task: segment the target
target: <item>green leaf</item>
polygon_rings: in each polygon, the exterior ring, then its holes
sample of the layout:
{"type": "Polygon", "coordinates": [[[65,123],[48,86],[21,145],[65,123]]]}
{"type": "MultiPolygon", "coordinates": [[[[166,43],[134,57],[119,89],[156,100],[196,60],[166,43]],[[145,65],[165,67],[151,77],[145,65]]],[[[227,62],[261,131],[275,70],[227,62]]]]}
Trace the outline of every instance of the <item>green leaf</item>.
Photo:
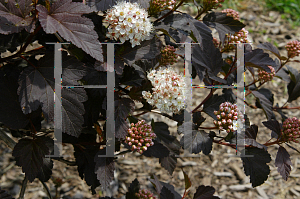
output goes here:
{"type": "Polygon", "coordinates": [[[184,173],[185,186],[185,190],[189,189],[191,186],[192,185],[190,180],[188,176],[183,170],[182,168],[183,175],[184,173]]]}

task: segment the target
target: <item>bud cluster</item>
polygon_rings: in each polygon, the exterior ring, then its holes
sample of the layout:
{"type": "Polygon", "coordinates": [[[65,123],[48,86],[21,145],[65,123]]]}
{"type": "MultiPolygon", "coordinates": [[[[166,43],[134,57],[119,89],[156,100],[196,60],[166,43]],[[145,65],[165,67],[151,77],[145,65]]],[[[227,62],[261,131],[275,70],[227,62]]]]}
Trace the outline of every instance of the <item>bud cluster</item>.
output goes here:
{"type": "Polygon", "coordinates": [[[224,2],[224,1],[225,0],[204,0],[203,3],[204,6],[207,10],[216,9],[223,6],[220,4],[224,2]]]}
{"type": "Polygon", "coordinates": [[[258,73],[259,79],[262,83],[264,82],[271,81],[275,75],[275,73],[276,73],[274,68],[271,66],[267,66],[270,68],[271,72],[269,73],[263,70],[258,70],[258,73]]]}
{"type": "Polygon", "coordinates": [[[140,45],[140,42],[148,38],[153,27],[150,21],[147,17],[148,17],[148,13],[144,9],[140,8],[137,3],[132,3],[123,1],[119,1],[117,4],[107,11],[107,15],[103,22],[108,22],[109,24],[107,35],[110,39],[120,40],[123,44],[126,40],[130,40],[132,47],[137,46],[135,45],[140,45]]]}
{"type": "Polygon", "coordinates": [[[156,134],[153,132],[152,131],[152,127],[149,125],[147,123],[146,125],[144,120],[140,120],[142,121],[138,121],[136,124],[132,123],[131,122],[131,126],[128,130],[128,137],[127,135],[124,142],[128,144],[131,148],[132,151],[137,150],[141,155],[145,150],[146,152],[147,148],[155,144],[154,143],[152,140],[152,139],[156,138],[156,134]]]}
{"type": "Polygon", "coordinates": [[[174,53],[176,50],[173,46],[167,45],[166,47],[161,50],[161,57],[162,55],[161,61],[161,65],[172,65],[177,62],[177,59],[178,55],[174,53]]]}
{"type": "Polygon", "coordinates": [[[150,14],[156,14],[164,10],[170,9],[169,10],[173,9],[174,5],[176,4],[176,0],[153,0],[150,2],[149,13],[150,14]]]}
{"type": "Polygon", "coordinates": [[[243,114],[241,112],[238,108],[236,104],[232,104],[229,102],[225,102],[221,104],[220,103],[219,111],[214,111],[215,116],[216,114],[217,120],[214,121],[215,126],[219,128],[219,130],[224,130],[228,133],[233,132],[239,129],[241,129],[243,128],[244,118],[243,114]]]}
{"type": "Polygon", "coordinates": [[[227,13],[227,16],[230,16],[234,18],[234,20],[239,20],[239,12],[236,11],[232,9],[224,9],[224,10],[220,12],[225,13],[227,13]]]}
{"type": "Polygon", "coordinates": [[[288,52],[288,57],[292,58],[300,55],[300,42],[296,40],[288,42],[286,46],[285,47],[288,52]]]}
{"type": "Polygon", "coordinates": [[[139,190],[139,192],[135,194],[139,199],[155,199],[157,198],[153,195],[154,194],[149,191],[144,189],[143,190],[139,190]]]}
{"type": "Polygon", "coordinates": [[[238,32],[237,32],[233,35],[227,35],[228,39],[229,39],[229,43],[249,43],[249,41],[247,37],[248,37],[248,31],[243,28],[238,32]]]}
{"type": "Polygon", "coordinates": [[[178,75],[173,68],[169,67],[161,67],[157,70],[153,70],[148,73],[147,77],[151,82],[154,88],[152,88],[152,94],[147,91],[142,91],[143,98],[146,99],[149,104],[157,107],[161,112],[166,113],[172,112],[177,114],[184,106],[184,97],[186,84],[185,84],[183,74],[178,75]]]}
{"type": "Polygon", "coordinates": [[[284,141],[295,142],[295,143],[299,143],[299,140],[296,140],[300,138],[300,121],[295,117],[291,118],[288,118],[283,122],[282,137],[284,141]]]}

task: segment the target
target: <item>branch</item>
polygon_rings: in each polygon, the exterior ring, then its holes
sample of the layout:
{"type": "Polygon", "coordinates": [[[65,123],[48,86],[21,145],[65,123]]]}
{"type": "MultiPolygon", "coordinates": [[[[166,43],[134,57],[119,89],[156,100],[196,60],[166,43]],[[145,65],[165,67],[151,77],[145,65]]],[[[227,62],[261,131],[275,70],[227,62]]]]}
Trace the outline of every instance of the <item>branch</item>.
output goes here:
{"type": "Polygon", "coordinates": [[[34,37],[39,31],[42,28],[40,24],[35,30],[33,33],[32,32],[24,46],[22,46],[20,50],[16,53],[10,56],[4,58],[0,58],[0,63],[4,62],[10,59],[17,57],[26,50],[27,47],[31,42],[34,37]]]}
{"type": "Polygon", "coordinates": [[[19,195],[19,199],[24,199],[24,196],[27,185],[28,179],[25,175],[23,182],[22,183],[22,187],[19,195]]]}
{"type": "Polygon", "coordinates": [[[183,4],[185,0],[181,0],[181,2],[171,10],[167,13],[158,19],[157,20],[156,19],[154,23],[160,21],[160,20],[165,18],[171,14],[179,7],[183,4]]]}
{"type": "Polygon", "coordinates": [[[66,160],[61,157],[52,157],[53,160],[56,160],[64,163],[70,166],[76,166],[77,165],[76,162],[72,161],[70,161],[66,160]]]}
{"type": "Polygon", "coordinates": [[[53,199],[53,198],[48,187],[45,182],[41,181],[42,184],[46,192],[49,199],[53,199]]]}

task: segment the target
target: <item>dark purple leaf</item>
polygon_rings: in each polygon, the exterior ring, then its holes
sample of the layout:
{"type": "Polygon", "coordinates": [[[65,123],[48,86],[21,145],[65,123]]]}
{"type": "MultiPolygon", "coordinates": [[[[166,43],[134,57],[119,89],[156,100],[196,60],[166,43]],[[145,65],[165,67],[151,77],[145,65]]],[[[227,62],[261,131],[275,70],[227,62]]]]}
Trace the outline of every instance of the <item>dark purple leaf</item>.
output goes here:
{"type": "Polygon", "coordinates": [[[184,136],[181,138],[180,143],[183,148],[186,149],[192,153],[199,154],[202,150],[203,154],[207,155],[211,152],[212,148],[212,140],[210,136],[209,138],[209,134],[202,130],[201,131],[193,130],[192,131],[188,131],[184,132],[184,136]]]}
{"type": "Polygon", "coordinates": [[[78,47],[83,49],[86,53],[90,55],[97,60],[103,61],[102,47],[98,39],[97,33],[94,29],[94,25],[91,19],[81,16],[83,14],[87,14],[93,11],[89,7],[78,2],[72,2],[72,0],[61,0],[52,4],[49,12],[44,6],[40,5],[37,6],[37,10],[39,11],[39,20],[45,32],[48,33],[53,34],[57,32],[65,39],[71,42],[78,47]]]}
{"type": "Polygon", "coordinates": [[[256,125],[251,125],[251,127],[246,129],[245,133],[245,137],[248,138],[250,138],[256,140],[257,135],[258,131],[258,126],[256,125]]]}
{"type": "MultiPolygon", "coordinates": [[[[99,147],[91,145],[92,146],[84,146],[84,149],[80,147],[77,145],[73,145],[74,147],[74,156],[76,159],[77,169],[80,177],[86,181],[87,185],[91,186],[91,188],[95,193],[94,189],[100,185],[99,181],[98,181],[96,173],[94,172],[96,163],[94,162],[94,158],[98,151],[99,151],[99,147]]],[[[96,140],[96,135],[94,134],[90,134],[82,133],[79,137],[78,139],[82,142],[95,142],[96,140]]]]}
{"type": "Polygon", "coordinates": [[[153,126],[152,127],[154,132],[157,136],[157,138],[156,139],[160,141],[162,143],[173,153],[179,155],[179,151],[181,147],[180,148],[180,144],[178,141],[175,136],[170,135],[170,133],[168,129],[169,128],[167,124],[163,122],[155,122],[153,126]]]}
{"type": "Polygon", "coordinates": [[[126,199],[138,199],[138,198],[135,194],[139,192],[140,188],[139,182],[136,178],[130,185],[128,189],[128,192],[126,194],[126,199]]]}
{"type": "Polygon", "coordinates": [[[0,0],[0,33],[3,34],[8,34],[15,33],[19,32],[25,28],[29,33],[32,30],[33,20],[32,16],[29,16],[29,14],[32,10],[33,9],[32,4],[32,0],[21,0],[17,1],[13,0],[0,0]]]}
{"type": "Polygon", "coordinates": [[[259,103],[261,106],[268,120],[275,118],[275,116],[273,112],[273,105],[271,101],[268,98],[264,97],[266,96],[257,91],[252,91],[252,93],[257,99],[258,97],[259,103]]]}
{"type": "Polygon", "coordinates": [[[166,188],[174,195],[174,199],[181,199],[182,198],[180,194],[176,192],[174,186],[168,183],[162,182],[160,180],[161,185],[166,188]]]}
{"type": "Polygon", "coordinates": [[[0,186],[0,198],[3,199],[13,199],[13,197],[9,194],[8,193],[8,192],[2,189],[1,188],[0,186]]]}
{"type": "Polygon", "coordinates": [[[119,99],[114,101],[115,107],[115,134],[116,138],[123,139],[127,136],[128,132],[127,131],[129,127],[126,121],[127,116],[134,111],[135,104],[134,101],[128,98],[119,98],[119,99]]]}
{"type": "Polygon", "coordinates": [[[206,186],[202,185],[198,187],[195,194],[194,195],[193,199],[217,199],[220,197],[214,196],[212,195],[215,193],[215,189],[211,186],[206,186]]]}
{"type": "Polygon", "coordinates": [[[166,157],[160,158],[159,157],[159,162],[163,168],[164,168],[168,171],[170,175],[172,175],[176,167],[177,162],[177,158],[173,155],[172,156],[170,152],[170,155],[166,157]]]}
{"type": "Polygon", "coordinates": [[[289,75],[288,76],[288,72],[284,69],[280,69],[275,75],[275,77],[277,77],[287,82],[288,83],[290,83],[291,79],[289,75]]]}
{"type": "MultiPolygon", "coordinates": [[[[27,67],[20,75],[18,92],[21,105],[25,114],[31,113],[31,112],[36,110],[40,106],[42,106],[43,113],[46,119],[50,122],[54,120],[54,90],[55,86],[54,77],[54,62],[52,53],[48,53],[47,55],[40,59],[38,65],[39,67],[35,68],[31,66],[27,67]]],[[[62,131],[74,136],[79,136],[84,120],[82,115],[85,113],[83,103],[87,98],[84,88],[64,88],[62,91],[62,121],[63,119],[62,131]]],[[[73,57],[72,56],[68,56],[63,51],[62,62],[63,69],[62,74],[62,85],[67,85],[69,86],[78,85],[77,80],[81,79],[85,73],[85,69],[82,63],[73,57]]]]}
{"type": "Polygon", "coordinates": [[[162,187],[163,187],[161,183],[157,177],[157,176],[153,174],[153,176],[149,180],[152,184],[156,190],[156,191],[159,195],[161,192],[162,187]]]}
{"type": "Polygon", "coordinates": [[[270,51],[279,58],[281,57],[280,53],[276,47],[270,43],[268,42],[264,42],[266,43],[259,44],[257,47],[262,49],[270,51]]]}
{"type": "Polygon", "coordinates": [[[48,156],[48,159],[45,155],[50,155],[53,150],[53,140],[48,137],[38,137],[34,139],[25,138],[21,139],[15,146],[13,150],[13,154],[12,154],[15,158],[17,165],[22,167],[22,170],[25,174],[30,182],[33,182],[34,179],[37,178],[44,182],[49,180],[51,176],[52,172],[53,163],[48,156]]]}
{"type": "Polygon", "coordinates": [[[281,127],[278,121],[276,120],[267,120],[269,121],[262,122],[264,126],[265,126],[269,129],[272,130],[271,136],[273,137],[271,138],[276,138],[276,139],[281,136],[281,127]]]}
{"type": "Polygon", "coordinates": [[[164,186],[163,187],[160,194],[160,199],[175,199],[174,194],[164,186]]]}
{"type": "Polygon", "coordinates": [[[96,162],[95,171],[96,175],[97,173],[97,178],[99,181],[102,187],[105,188],[109,186],[112,181],[114,177],[114,169],[115,171],[114,158],[112,157],[98,157],[98,155],[105,155],[106,153],[106,148],[105,148],[101,150],[95,155],[94,160],[96,162]]]}
{"type": "Polygon", "coordinates": [[[243,160],[244,171],[247,177],[248,176],[250,175],[250,181],[252,185],[253,188],[262,184],[266,181],[270,172],[269,166],[265,163],[269,163],[271,161],[271,157],[269,153],[263,149],[255,148],[247,148],[241,153],[246,155],[246,157],[241,156],[242,162],[243,160]],[[252,157],[247,157],[247,155],[252,155],[254,156],[252,157]]]}
{"type": "Polygon", "coordinates": [[[300,76],[299,71],[291,67],[287,66],[289,74],[290,74],[291,78],[292,81],[290,81],[287,87],[288,89],[289,99],[288,97],[288,102],[291,102],[297,99],[300,95],[300,76]]]}
{"type": "Polygon", "coordinates": [[[134,64],[133,63],[132,67],[131,67],[127,65],[124,69],[125,69],[122,75],[122,77],[120,81],[121,84],[132,86],[142,86],[142,82],[146,79],[145,73],[138,65],[134,64]]]}
{"type": "Polygon", "coordinates": [[[87,0],[86,2],[88,6],[89,6],[94,10],[100,11],[104,11],[110,8],[116,4],[117,4],[118,1],[116,0],[87,0]]]}
{"type": "Polygon", "coordinates": [[[250,52],[245,53],[244,57],[245,61],[245,66],[254,67],[265,70],[266,72],[270,73],[271,71],[268,66],[276,67],[276,65],[275,61],[271,58],[270,59],[269,54],[265,53],[264,53],[262,49],[256,49],[250,52]]]}
{"type": "Polygon", "coordinates": [[[168,157],[170,152],[164,145],[155,140],[153,140],[154,144],[153,146],[148,147],[148,149],[142,153],[144,154],[142,155],[145,155],[147,157],[154,157],[159,158],[168,157]]]}
{"type": "Polygon", "coordinates": [[[0,122],[4,123],[7,126],[13,129],[18,129],[23,128],[29,123],[29,119],[26,116],[22,111],[20,104],[18,100],[17,90],[18,86],[17,81],[17,78],[12,77],[15,75],[13,73],[19,74],[19,72],[16,72],[16,67],[14,66],[8,65],[10,68],[15,70],[11,72],[3,71],[5,70],[0,70],[0,104],[1,102],[0,111],[0,122]]]}
{"type": "Polygon", "coordinates": [[[227,13],[215,12],[211,12],[204,16],[203,21],[207,26],[214,28],[218,31],[219,37],[221,42],[224,43],[226,33],[227,34],[235,34],[233,33],[240,31],[243,27],[244,29],[245,25],[239,21],[234,19],[226,14],[227,13]]]}
{"type": "Polygon", "coordinates": [[[221,96],[220,96],[217,94],[216,94],[212,96],[205,102],[203,107],[203,111],[214,119],[217,120],[216,115],[215,117],[214,111],[219,110],[219,107],[221,103],[225,102],[225,99],[221,96]]]}
{"type": "Polygon", "coordinates": [[[198,45],[194,46],[192,50],[192,61],[199,78],[202,82],[207,70],[207,73],[210,78],[226,85],[227,81],[223,79],[217,77],[217,75],[222,69],[223,61],[222,56],[218,48],[215,48],[214,44],[213,44],[212,40],[207,40],[203,41],[204,48],[203,48],[198,45]]]}
{"type": "Polygon", "coordinates": [[[181,14],[172,14],[168,16],[160,22],[159,22],[153,26],[158,29],[162,29],[166,30],[170,29],[167,27],[171,27],[175,29],[185,31],[192,35],[192,32],[195,38],[196,38],[198,43],[200,43],[201,48],[202,47],[204,46],[203,41],[212,41],[213,37],[212,39],[211,31],[206,25],[190,16],[190,15],[183,13],[179,13],[181,14]]]}
{"type": "Polygon", "coordinates": [[[157,56],[160,56],[160,50],[162,46],[162,42],[157,37],[153,36],[154,37],[150,40],[146,40],[142,42],[141,41],[141,45],[135,46],[133,49],[129,44],[124,47],[126,48],[122,49],[122,53],[118,56],[119,58],[124,59],[124,62],[131,66],[133,63],[139,60],[145,59],[148,60],[152,60],[157,58],[157,56]]]}
{"type": "Polygon", "coordinates": [[[275,161],[275,166],[278,167],[277,169],[279,173],[280,173],[283,178],[286,182],[289,176],[291,171],[291,167],[292,163],[290,159],[290,155],[289,154],[284,147],[280,146],[277,153],[275,161]]]}

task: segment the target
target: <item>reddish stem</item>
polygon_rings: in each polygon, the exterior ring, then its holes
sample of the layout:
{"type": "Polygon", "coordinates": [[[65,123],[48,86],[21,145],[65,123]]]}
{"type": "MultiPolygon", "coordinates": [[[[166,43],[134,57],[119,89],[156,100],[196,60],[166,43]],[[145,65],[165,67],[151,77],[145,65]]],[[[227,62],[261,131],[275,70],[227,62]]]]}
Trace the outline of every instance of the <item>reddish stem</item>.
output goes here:
{"type": "Polygon", "coordinates": [[[10,59],[12,59],[16,57],[20,57],[18,56],[25,51],[27,47],[31,42],[34,37],[39,31],[42,28],[40,24],[35,30],[33,33],[32,32],[24,46],[22,46],[20,50],[16,53],[10,56],[4,58],[0,58],[0,63],[1,63],[10,59]]]}

